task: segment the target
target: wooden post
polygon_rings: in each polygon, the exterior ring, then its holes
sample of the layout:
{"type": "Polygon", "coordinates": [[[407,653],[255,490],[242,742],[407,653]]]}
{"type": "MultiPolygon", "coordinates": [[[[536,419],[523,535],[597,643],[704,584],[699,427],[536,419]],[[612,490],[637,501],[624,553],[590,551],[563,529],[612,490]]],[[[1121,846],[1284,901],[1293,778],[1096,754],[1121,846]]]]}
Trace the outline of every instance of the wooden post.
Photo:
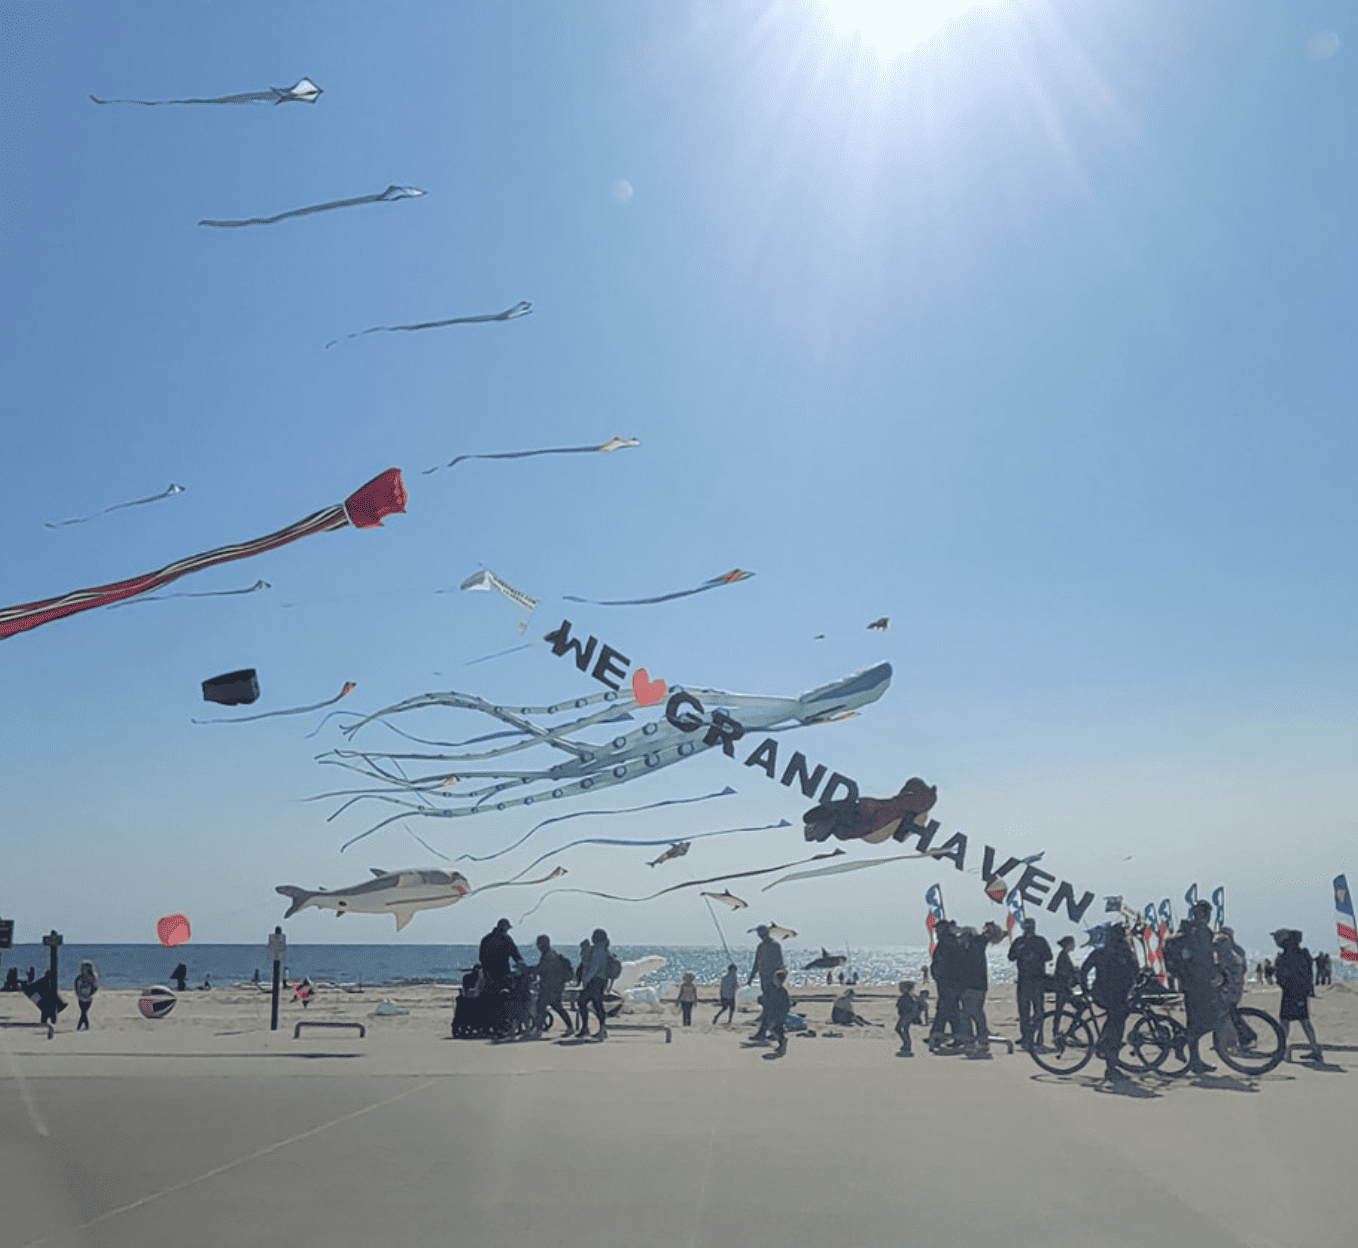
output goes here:
{"type": "Polygon", "coordinates": [[[271,1031],[276,1031],[278,1027],[278,1017],[280,994],[280,973],[281,963],[286,951],[286,941],[280,925],[276,926],[274,933],[268,940],[268,953],[272,961],[272,986],[271,1031]]]}

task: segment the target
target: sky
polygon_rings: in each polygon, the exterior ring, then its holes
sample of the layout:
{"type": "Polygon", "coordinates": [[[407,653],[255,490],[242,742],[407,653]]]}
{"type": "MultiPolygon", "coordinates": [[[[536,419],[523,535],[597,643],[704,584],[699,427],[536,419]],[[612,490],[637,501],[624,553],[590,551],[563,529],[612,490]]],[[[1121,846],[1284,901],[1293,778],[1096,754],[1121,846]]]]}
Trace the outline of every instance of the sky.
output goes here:
{"type": "MultiPolygon", "coordinates": [[[[182,910],[204,942],[262,942],[287,905],[274,886],[343,888],[379,869],[434,865],[507,847],[544,816],[737,791],[722,800],[552,825],[495,862],[453,862],[476,889],[581,836],[663,838],[789,820],[789,827],[696,841],[687,856],[651,869],[655,849],[583,846],[559,855],[566,885],[623,894],[805,858],[803,794],[713,750],[595,797],[457,819],[411,817],[340,849],[396,808],[310,799],[358,779],[319,760],[356,715],[199,726],[192,719],[308,706],[357,683],[339,709],[364,713],[449,689],[505,705],[548,705],[604,691],[544,643],[475,664],[570,622],[670,684],[789,697],[886,660],[895,674],[887,693],[850,719],[779,734],[780,759],[796,749],[882,798],[916,775],[937,786],[940,835],[967,834],[967,868],[915,860],[759,891],[774,875],[730,884],[751,906],[717,916],[734,944],[758,921],[794,928],[806,944],[923,945],[924,889],[941,882],[950,918],[1004,919],[981,891],[980,852],[988,844],[1098,897],[1082,922],[1035,910],[1050,939],[1099,921],[1105,894],[1135,906],[1225,886],[1228,922],[1253,950],[1278,926],[1302,927],[1313,950],[1334,945],[1331,877],[1357,871],[1354,425],[1356,40],[1344,3],[1012,0],[911,6],[755,0],[553,4],[53,4],[1,3],[5,489],[0,497],[0,602],[15,605],[147,572],[199,551],[262,536],[340,500],[388,466],[403,469],[407,511],[183,578],[162,592],[265,591],[91,610],[0,641],[0,909],[22,943],[55,926],[76,943],[152,941],[157,917],[182,910]],[[288,87],[305,75],[324,88],[315,105],[99,106],[88,98],[176,99],[288,87]],[[237,229],[199,226],[376,193],[395,183],[427,194],[237,229]],[[247,666],[259,671],[260,701],[231,711],[202,701],[202,680],[247,666]],[[641,445],[609,454],[468,461],[426,476],[454,456],[600,444],[617,435],[641,445]],[[500,312],[524,299],[532,314],[507,322],[345,338],[365,328],[500,312]],[[660,605],[606,608],[564,600],[645,598],[691,587],[736,567],[753,578],[660,605]],[[501,597],[456,589],[482,566],[540,601],[531,618],[501,597]],[[184,493],[53,528],[177,483],[184,493]]],[[[692,889],[645,905],[555,894],[526,923],[567,944],[603,924],[619,945],[714,943],[714,917],[692,889]]],[[[469,942],[538,901],[546,886],[503,890],[419,915],[398,937],[388,919],[305,910],[285,925],[292,942],[469,942]]],[[[459,741],[500,727],[479,713],[443,708],[394,721],[415,734],[459,741]]],[[[374,724],[354,739],[374,751],[410,745],[374,724]]],[[[854,861],[888,857],[900,846],[844,843],[854,861]]]]}

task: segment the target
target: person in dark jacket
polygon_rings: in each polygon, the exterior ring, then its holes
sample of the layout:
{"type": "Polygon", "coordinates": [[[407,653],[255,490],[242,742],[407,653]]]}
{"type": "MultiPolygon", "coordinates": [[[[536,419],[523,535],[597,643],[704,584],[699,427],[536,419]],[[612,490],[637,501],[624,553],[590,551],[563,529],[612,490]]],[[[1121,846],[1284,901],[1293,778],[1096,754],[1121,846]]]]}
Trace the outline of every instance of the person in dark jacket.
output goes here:
{"type": "Polygon", "coordinates": [[[768,1038],[776,1040],[777,1044],[774,1054],[766,1054],[765,1057],[781,1057],[786,1053],[787,1043],[784,1028],[792,1002],[785,986],[787,974],[786,968],[780,968],[775,971],[769,988],[764,994],[764,1014],[768,1038]]]}
{"type": "Polygon", "coordinates": [[[960,981],[960,959],[962,952],[953,922],[944,918],[934,927],[937,944],[932,957],[930,969],[938,991],[938,1001],[928,1039],[930,1050],[936,1053],[942,1048],[944,1028],[949,1028],[952,1033],[952,1047],[956,1048],[961,1038],[961,1024],[959,1014],[961,988],[960,981]]]}
{"type": "Polygon", "coordinates": [[[1081,968],[1081,978],[1095,1003],[1106,1011],[1106,1018],[1095,1052],[1105,1060],[1105,1077],[1112,1081],[1126,1078],[1118,1065],[1117,1056],[1122,1044],[1124,1028],[1130,1008],[1129,995],[1137,977],[1139,966],[1135,954],[1127,941],[1127,926],[1119,922],[1109,927],[1103,944],[1091,953],[1081,968]]]}
{"type": "Polygon", "coordinates": [[[964,1044],[969,1048],[969,1056],[976,1058],[989,1058],[989,1029],[984,1007],[988,989],[988,966],[986,956],[987,940],[982,934],[969,927],[962,930],[960,942],[962,952],[959,959],[959,1004],[964,1044]]]}
{"type": "Polygon", "coordinates": [[[1312,1060],[1318,1063],[1323,1062],[1323,1053],[1309,1018],[1309,997],[1313,995],[1313,962],[1308,950],[1301,946],[1302,933],[1294,929],[1281,929],[1271,934],[1281,950],[1274,964],[1274,978],[1282,990],[1279,1018],[1284,1030],[1284,1050],[1291,1022],[1299,1022],[1312,1047],[1312,1060]]]}
{"type": "Polygon", "coordinates": [[[507,987],[510,976],[510,962],[523,965],[523,960],[514,941],[509,935],[511,924],[507,918],[501,918],[493,930],[480,941],[478,959],[492,989],[507,987]]]}
{"type": "Polygon", "coordinates": [[[540,953],[540,960],[534,969],[537,979],[537,994],[533,1030],[538,1036],[546,1029],[549,1011],[554,1011],[561,1018],[567,1035],[574,1029],[572,1021],[563,1006],[563,992],[565,984],[574,974],[573,964],[566,958],[552,949],[549,938],[545,934],[538,936],[535,943],[540,953]]]}
{"type": "Polygon", "coordinates": [[[1054,1008],[1057,1027],[1067,1007],[1074,1013],[1071,1003],[1080,982],[1080,975],[1074,964],[1071,953],[1076,944],[1075,937],[1065,936],[1058,943],[1059,953],[1057,957],[1053,975],[1055,998],[1054,1008]]]}
{"type": "Polygon", "coordinates": [[[187,991],[187,965],[181,962],[175,968],[170,977],[177,991],[182,992],[187,991]]]}
{"type": "Polygon", "coordinates": [[[1047,977],[1046,966],[1053,957],[1049,943],[1037,933],[1035,919],[1024,919],[1023,934],[1011,943],[1007,957],[1017,965],[1017,980],[1016,993],[1022,1046],[1027,1049],[1034,1044],[1041,1045],[1043,1008],[1047,977]]]}
{"type": "Polygon", "coordinates": [[[1216,1068],[1201,1058],[1198,1046],[1202,1036],[1215,1030],[1225,1015],[1221,994],[1221,977],[1217,969],[1213,947],[1213,935],[1210,925],[1212,906],[1209,901],[1200,901],[1193,906],[1190,919],[1176,936],[1167,941],[1167,965],[1172,962],[1178,971],[1178,978],[1182,988],[1187,1016],[1187,1032],[1190,1049],[1189,1069],[1194,1073],[1208,1073],[1216,1068]]]}

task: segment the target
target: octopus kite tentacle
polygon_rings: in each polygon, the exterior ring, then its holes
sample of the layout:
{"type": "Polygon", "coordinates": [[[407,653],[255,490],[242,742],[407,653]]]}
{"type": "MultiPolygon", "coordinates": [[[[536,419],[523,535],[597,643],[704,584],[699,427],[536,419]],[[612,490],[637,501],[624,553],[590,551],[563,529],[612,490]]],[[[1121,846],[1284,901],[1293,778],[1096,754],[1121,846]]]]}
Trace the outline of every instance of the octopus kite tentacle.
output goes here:
{"type": "Polygon", "coordinates": [[[405,198],[423,196],[426,192],[417,188],[391,185],[382,193],[334,201],[283,212],[273,216],[234,220],[202,219],[197,223],[201,226],[231,228],[264,224],[272,224],[287,219],[330,210],[370,203],[389,202],[405,198]]]}
{"type": "MultiPolygon", "coordinates": [[[[346,340],[378,332],[388,332],[415,331],[452,325],[506,321],[519,318],[532,312],[532,304],[527,301],[523,301],[500,313],[456,318],[413,324],[389,326],[377,326],[343,336],[346,340]]],[[[341,339],[335,339],[325,345],[327,350],[338,343],[341,339]]]]}
{"type": "Polygon", "coordinates": [[[332,705],[349,694],[356,686],[356,682],[346,682],[341,690],[335,697],[312,705],[274,711],[234,718],[220,718],[208,720],[191,719],[192,723],[200,725],[209,724],[242,723],[268,718],[306,713],[332,705]]]}
{"type": "Polygon", "coordinates": [[[177,494],[185,492],[185,488],[172,482],[165,491],[156,495],[110,506],[88,516],[72,518],[56,523],[44,522],[44,527],[55,529],[89,522],[113,511],[163,500],[177,494]]]}

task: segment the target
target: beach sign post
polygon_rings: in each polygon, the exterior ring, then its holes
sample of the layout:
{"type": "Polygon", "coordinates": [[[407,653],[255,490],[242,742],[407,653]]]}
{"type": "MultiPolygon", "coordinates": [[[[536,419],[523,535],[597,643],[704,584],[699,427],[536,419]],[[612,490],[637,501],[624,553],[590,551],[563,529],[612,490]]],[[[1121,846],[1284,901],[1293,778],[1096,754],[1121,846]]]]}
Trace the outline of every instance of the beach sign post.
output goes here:
{"type": "Polygon", "coordinates": [[[286,940],[280,925],[276,926],[273,934],[268,937],[268,957],[272,960],[272,993],[271,1016],[271,1031],[277,1031],[280,990],[280,967],[286,952],[286,940]]]}
{"type": "Polygon", "coordinates": [[[0,919],[0,950],[12,948],[14,920],[0,919]]]}
{"type": "Polygon", "coordinates": [[[50,963],[52,988],[54,992],[59,981],[58,962],[58,950],[63,942],[63,937],[54,929],[42,938],[42,943],[50,948],[50,963]]]}

